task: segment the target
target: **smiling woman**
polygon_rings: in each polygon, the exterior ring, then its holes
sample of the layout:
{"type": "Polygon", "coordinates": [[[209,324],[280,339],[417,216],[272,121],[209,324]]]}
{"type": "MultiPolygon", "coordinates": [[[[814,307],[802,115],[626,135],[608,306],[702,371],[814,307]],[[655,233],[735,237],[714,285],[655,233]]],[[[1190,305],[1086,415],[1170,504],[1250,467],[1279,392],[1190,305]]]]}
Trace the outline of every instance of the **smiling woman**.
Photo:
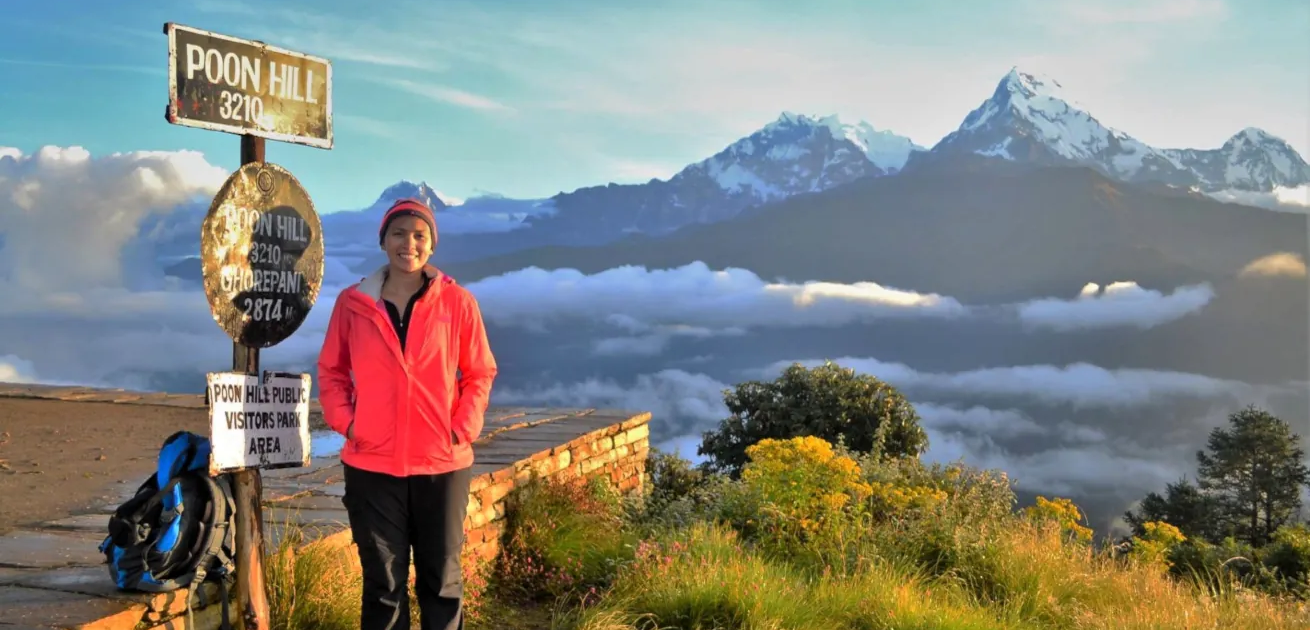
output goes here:
{"type": "Polygon", "coordinates": [[[413,549],[417,593],[423,628],[462,628],[463,582],[459,558],[464,540],[463,527],[474,455],[472,443],[479,437],[497,368],[477,304],[471,293],[427,263],[438,237],[432,211],[417,199],[401,199],[384,213],[378,236],[389,263],[364,280],[345,289],[335,303],[319,360],[320,397],[326,425],[347,438],[340,455],[345,472],[345,502],[365,578],[361,627],[392,628],[390,619],[408,619],[408,565],[413,549]]]}

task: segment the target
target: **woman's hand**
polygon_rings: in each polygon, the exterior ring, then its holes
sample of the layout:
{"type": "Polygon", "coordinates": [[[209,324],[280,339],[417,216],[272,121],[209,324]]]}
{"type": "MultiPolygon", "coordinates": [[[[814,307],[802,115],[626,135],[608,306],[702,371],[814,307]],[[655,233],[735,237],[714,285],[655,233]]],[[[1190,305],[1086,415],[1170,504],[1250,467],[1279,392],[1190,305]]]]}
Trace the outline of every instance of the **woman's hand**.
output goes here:
{"type": "Polygon", "coordinates": [[[346,434],[346,439],[353,441],[353,436],[354,422],[352,421],[348,427],[346,434]]]}

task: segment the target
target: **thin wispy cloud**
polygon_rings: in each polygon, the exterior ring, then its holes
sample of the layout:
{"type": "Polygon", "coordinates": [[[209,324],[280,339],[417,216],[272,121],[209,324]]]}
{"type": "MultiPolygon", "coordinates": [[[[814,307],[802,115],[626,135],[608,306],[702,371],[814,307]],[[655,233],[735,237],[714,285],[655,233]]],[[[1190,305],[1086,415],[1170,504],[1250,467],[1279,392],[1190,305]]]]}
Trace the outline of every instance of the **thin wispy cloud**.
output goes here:
{"type": "Polygon", "coordinates": [[[124,72],[158,76],[166,76],[166,70],[162,67],[134,66],[128,65],[68,63],[4,57],[0,57],[0,65],[26,66],[79,71],[108,72],[124,72]]]}
{"type": "Polygon", "coordinates": [[[1186,23],[1199,20],[1224,18],[1227,14],[1227,6],[1222,0],[1130,0],[1126,2],[1115,2],[1095,4],[1084,2],[1069,2],[1058,6],[1072,18],[1083,24],[1114,25],[1131,24],[1157,24],[1186,23]]]}
{"type": "Polygon", "coordinates": [[[327,58],[333,62],[344,61],[396,69],[438,72],[448,69],[448,65],[423,44],[423,38],[397,38],[397,29],[364,19],[326,13],[321,8],[303,9],[284,6],[275,7],[255,6],[242,2],[225,0],[220,2],[202,1],[194,6],[203,12],[224,15],[235,15],[259,18],[251,27],[233,35],[259,40],[327,58]],[[394,45],[398,39],[407,41],[405,46],[398,48],[394,45]]]}
{"type": "Polygon", "coordinates": [[[388,122],[376,118],[355,114],[339,113],[334,115],[335,121],[341,127],[373,136],[386,139],[400,139],[404,137],[396,123],[388,122]]]}
{"type": "Polygon", "coordinates": [[[99,21],[95,22],[83,17],[62,16],[56,23],[19,18],[8,14],[4,25],[28,32],[43,32],[53,36],[64,37],[70,32],[76,32],[79,44],[95,42],[116,47],[140,50],[148,46],[159,46],[164,40],[161,21],[158,29],[147,29],[136,27],[128,27],[99,21]]]}
{"type": "Polygon", "coordinates": [[[513,112],[515,109],[491,98],[453,87],[434,83],[421,82],[405,79],[390,79],[382,82],[400,89],[436,102],[481,111],[506,112],[513,112]]]}

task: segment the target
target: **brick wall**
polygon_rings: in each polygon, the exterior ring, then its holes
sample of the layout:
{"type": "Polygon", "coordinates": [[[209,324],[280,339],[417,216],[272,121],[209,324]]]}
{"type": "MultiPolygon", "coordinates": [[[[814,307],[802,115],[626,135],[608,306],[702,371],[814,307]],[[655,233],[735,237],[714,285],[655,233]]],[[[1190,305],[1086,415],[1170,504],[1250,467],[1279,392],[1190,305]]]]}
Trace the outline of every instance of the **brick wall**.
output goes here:
{"type": "Polygon", "coordinates": [[[649,482],[645,464],[649,449],[649,413],[629,420],[594,431],[555,447],[541,451],[509,467],[477,476],[472,480],[465,524],[466,538],[465,552],[474,554],[483,560],[490,560],[498,554],[505,514],[505,499],[516,485],[529,481],[534,473],[543,478],[605,475],[621,492],[641,491],[649,482]]]}

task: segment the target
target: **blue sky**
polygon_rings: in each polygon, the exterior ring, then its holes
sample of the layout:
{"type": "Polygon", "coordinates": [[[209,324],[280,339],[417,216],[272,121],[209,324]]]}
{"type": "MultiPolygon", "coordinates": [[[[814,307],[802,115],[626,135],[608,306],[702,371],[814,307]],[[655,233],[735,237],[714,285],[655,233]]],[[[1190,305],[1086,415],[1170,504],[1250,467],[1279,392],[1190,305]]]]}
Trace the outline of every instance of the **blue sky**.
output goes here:
{"type": "Polygon", "coordinates": [[[581,186],[665,177],[776,118],[783,110],[863,119],[930,147],[982,102],[1012,65],[1050,74],[1103,122],[1156,146],[1215,147],[1244,126],[1264,127],[1310,157],[1310,5],[1300,0],[1054,0],[893,2],[878,0],[753,1],[645,0],[641,2],[484,0],[464,2],[401,0],[375,4],[328,0],[258,4],[252,0],[9,2],[0,29],[0,144],[31,152],[44,145],[81,145],[96,155],[135,150],[199,150],[214,165],[236,167],[239,142],[233,135],[167,125],[162,116],[167,98],[165,21],[172,21],[320,55],[334,61],[335,148],[329,151],[270,141],[266,157],[291,169],[309,189],[321,211],[363,207],[398,178],[421,179],[457,198],[488,190],[516,197],[542,197],[581,186]]]}

